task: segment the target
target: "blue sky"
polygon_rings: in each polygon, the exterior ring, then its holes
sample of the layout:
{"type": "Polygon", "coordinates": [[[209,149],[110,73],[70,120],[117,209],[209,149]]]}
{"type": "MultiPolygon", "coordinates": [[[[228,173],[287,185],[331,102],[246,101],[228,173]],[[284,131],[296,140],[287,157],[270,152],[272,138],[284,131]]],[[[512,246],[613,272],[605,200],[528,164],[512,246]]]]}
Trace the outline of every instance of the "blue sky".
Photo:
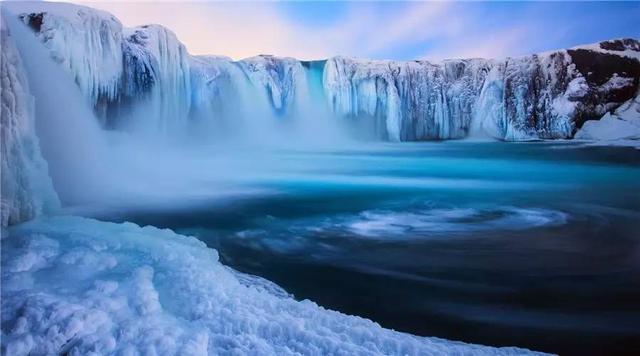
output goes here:
{"type": "Polygon", "coordinates": [[[471,57],[486,57],[501,58],[573,46],[618,37],[640,37],[640,2],[260,2],[192,2],[188,3],[168,2],[111,2],[90,2],[85,4],[112,12],[128,26],[150,23],[159,23],[172,29],[194,54],[224,54],[237,59],[260,54],[271,54],[308,59],[322,58],[334,55],[341,55],[382,59],[435,59],[471,57]]]}

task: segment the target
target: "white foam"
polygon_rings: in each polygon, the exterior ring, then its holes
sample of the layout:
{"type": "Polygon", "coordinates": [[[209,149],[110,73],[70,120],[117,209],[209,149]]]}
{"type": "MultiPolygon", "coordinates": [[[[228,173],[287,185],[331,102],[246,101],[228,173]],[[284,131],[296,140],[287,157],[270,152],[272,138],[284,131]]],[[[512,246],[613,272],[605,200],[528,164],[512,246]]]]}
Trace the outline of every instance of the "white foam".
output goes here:
{"type": "Polygon", "coordinates": [[[439,209],[431,209],[414,212],[374,211],[365,211],[352,220],[346,223],[346,229],[359,236],[374,238],[416,238],[424,234],[457,233],[492,230],[521,230],[539,227],[564,224],[568,217],[566,213],[547,209],[504,207],[494,209],[481,210],[465,208],[439,209]]]}

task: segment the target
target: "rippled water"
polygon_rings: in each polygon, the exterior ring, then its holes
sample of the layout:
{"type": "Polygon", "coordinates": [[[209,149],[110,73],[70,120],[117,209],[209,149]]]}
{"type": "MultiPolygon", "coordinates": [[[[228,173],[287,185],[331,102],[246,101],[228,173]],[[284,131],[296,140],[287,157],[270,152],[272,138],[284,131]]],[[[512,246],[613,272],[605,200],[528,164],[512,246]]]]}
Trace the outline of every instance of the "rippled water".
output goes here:
{"type": "MultiPolygon", "coordinates": [[[[239,270],[271,279],[299,299],[308,298],[326,307],[372,319],[387,327],[418,334],[495,345],[512,345],[565,354],[623,353],[640,348],[640,151],[628,148],[583,147],[575,144],[444,142],[434,143],[377,145],[342,151],[281,151],[268,153],[270,171],[234,177],[227,184],[249,189],[252,193],[190,205],[176,204],[99,216],[111,220],[125,220],[171,228],[179,232],[194,235],[219,251],[223,262],[239,270]]],[[[249,167],[261,164],[253,154],[236,159],[249,167]]]]}

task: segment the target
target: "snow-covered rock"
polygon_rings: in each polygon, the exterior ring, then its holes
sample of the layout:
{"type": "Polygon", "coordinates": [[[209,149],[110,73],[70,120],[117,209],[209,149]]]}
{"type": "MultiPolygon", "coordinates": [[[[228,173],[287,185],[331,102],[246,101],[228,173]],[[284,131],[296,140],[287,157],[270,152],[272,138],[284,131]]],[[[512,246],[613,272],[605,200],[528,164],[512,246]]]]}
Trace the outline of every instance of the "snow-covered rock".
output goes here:
{"type": "Polygon", "coordinates": [[[636,126],[640,126],[640,88],[634,99],[628,101],[623,104],[615,110],[615,115],[621,119],[630,122],[636,126]]]}
{"type": "Polygon", "coordinates": [[[640,60],[640,43],[637,39],[623,38],[615,39],[604,41],[598,43],[578,46],[572,48],[572,50],[577,50],[581,49],[595,52],[627,57],[640,60]]]}
{"type": "Polygon", "coordinates": [[[581,130],[576,133],[575,138],[578,139],[607,141],[629,139],[636,139],[640,140],[640,126],[634,124],[609,113],[608,113],[598,120],[590,120],[585,122],[581,130]]]}
{"type": "Polygon", "coordinates": [[[630,98],[640,79],[640,64],[637,60],[600,51],[577,49],[507,59],[503,61],[491,60],[451,60],[435,63],[424,61],[405,62],[389,61],[368,61],[334,57],[327,62],[324,74],[324,82],[327,98],[334,112],[339,115],[373,121],[372,126],[386,130],[380,135],[396,141],[459,138],[471,135],[487,135],[506,140],[570,138],[583,117],[600,115],[630,98]]]}
{"type": "Polygon", "coordinates": [[[4,25],[4,19],[0,31],[0,97],[0,148],[1,178],[1,218],[0,225],[4,226],[28,220],[45,212],[56,209],[59,203],[48,173],[47,164],[41,155],[39,141],[36,135],[33,99],[30,93],[21,59],[8,30],[4,25]]]}
{"type": "Polygon", "coordinates": [[[75,217],[57,217],[23,224],[10,229],[8,237],[2,240],[2,353],[9,355],[69,354],[128,354],[137,352],[168,355],[245,354],[270,355],[328,354],[345,355],[426,355],[440,354],[489,355],[530,354],[529,350],[514,348],[495,348],[411,335],[386,329],[371,321],[325,309],[308,300],[296,301],[276,286],[261,279],[249,278],[222,265],[218,260],[218,254],[196,239],[151,227],[142,228],[130,223],[116,224],[75,217]]]}
{"type": "Polygon", "coordinates": [[[640,146],[640,91],[635,98],[628,101],[616,109],[613,114],[608,112],[600,120],[592,120],[586,121],[581,129],[575,134],[576,139],[603,141],[637,140],[636,146],[640,146]]]}
{"type": "Polygon", "coordinates": [[[41,3],[25,2],[9,5],[13,12],[19,11],[21,19],[32,28],[44,45],[50,49],[52,58],[70,72],[81,89],[94,104],[103,96],[106,100],[114,100],[119,93],[123,66],[122,41],[122,23],[112,15],[106,12],[76,5],[60,3],[41,3]]]}

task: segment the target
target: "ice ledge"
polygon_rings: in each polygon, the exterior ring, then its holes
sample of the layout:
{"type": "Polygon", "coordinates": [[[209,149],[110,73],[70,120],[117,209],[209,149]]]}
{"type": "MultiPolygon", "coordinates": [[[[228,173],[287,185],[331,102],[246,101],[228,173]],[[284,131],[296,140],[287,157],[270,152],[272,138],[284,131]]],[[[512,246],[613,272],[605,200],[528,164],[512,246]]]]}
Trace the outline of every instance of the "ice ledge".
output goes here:
{"type": "Polygon", "coordinates": [[[13,355],[42,354],[110,354],[140,350],[153,354],[352,354],[369,355],[462,354],[523,355],[531,351],[515,348],[495,348],[416,336],[385,329],[372,321],[327,310],[309,301],[296,301],[263,280],[242,278],[219,262],[217,252],[196,239],[151,227],[139,227],[131,223],[117,224],[76,217],[56,217],[31,222],[13,227],[2,241],[2,352],[13,355]]]}

